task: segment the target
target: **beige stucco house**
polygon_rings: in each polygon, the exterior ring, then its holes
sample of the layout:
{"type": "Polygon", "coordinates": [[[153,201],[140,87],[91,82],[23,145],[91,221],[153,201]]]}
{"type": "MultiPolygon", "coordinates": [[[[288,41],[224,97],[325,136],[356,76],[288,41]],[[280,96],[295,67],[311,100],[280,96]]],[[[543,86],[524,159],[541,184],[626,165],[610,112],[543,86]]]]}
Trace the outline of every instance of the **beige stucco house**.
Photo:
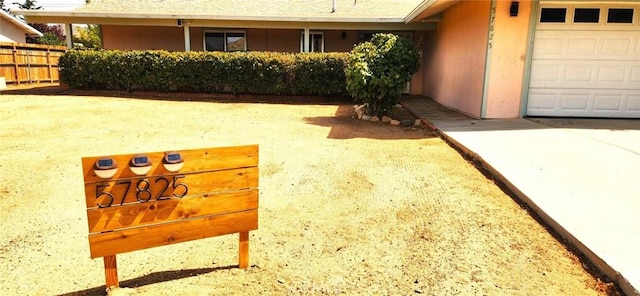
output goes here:
{"type": "Polygon", "coordinates": [[[0,9],[0,42],[8,42],[25,43],[27,35],[31,36],[38,37],[42,36],[42,33],[22,21],[14,16],[0,9]]]}
{"type": "Polygon", "coordinates": [[[477,118],[510,118],[526,116],[555,116],[640,118],[640,3],[636,1],[577,1],[429,0],[182,0],[95,0],[90,4],[70,12],[42,11],[20,11],[30,22],[89,23],[102,25],[104,49],[226,50],[242,50],[302,52],[311,51],[348,51],[357,43],[367,39],[375,32],[393,32],[412,39],[420,44],[423,59],[421,71],[413,77],[408,91],[412,94],[428,96],[449,107],[477,118]]]}

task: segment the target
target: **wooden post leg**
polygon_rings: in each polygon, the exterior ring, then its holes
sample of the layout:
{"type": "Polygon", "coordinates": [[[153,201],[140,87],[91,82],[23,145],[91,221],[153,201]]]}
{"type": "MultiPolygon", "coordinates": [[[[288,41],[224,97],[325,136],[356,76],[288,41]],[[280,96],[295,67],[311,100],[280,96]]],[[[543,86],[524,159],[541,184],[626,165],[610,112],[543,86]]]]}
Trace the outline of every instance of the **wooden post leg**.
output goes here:
{"type": "Polygon", "coordinates": [[[105,268],[106,287],[107,289],[111,287],[119,287],[117,271],[116,255],[110,255],[112,256],[107,256],[103,257],[105,268]]]}
{"type": "Polygon", "coordinates": [[[239,235],[239,268],[244,269],[248,268],[249,264],[249,232],[240,232],[239,235]]]}

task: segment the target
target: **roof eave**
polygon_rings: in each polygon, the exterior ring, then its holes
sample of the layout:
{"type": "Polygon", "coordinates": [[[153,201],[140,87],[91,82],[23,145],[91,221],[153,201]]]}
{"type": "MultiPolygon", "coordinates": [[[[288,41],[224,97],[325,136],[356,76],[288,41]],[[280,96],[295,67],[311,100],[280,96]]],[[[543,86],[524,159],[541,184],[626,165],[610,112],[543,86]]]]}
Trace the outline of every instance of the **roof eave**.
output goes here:
{"type": "Polygon", "coordinates": [[[405,23],[428,20],[428,18],[438,14],[460,1],[461,0],[425,0],[421,3],[414,9],[405,17],[405,23]]]}
{"type": "Polygon", "coordinates": [[[12,15],[2,10],[0,10],[0,14],[1,14],[10,22],[14,24],[20,28],[27,34],[31,36],[35,36],[40,37],[44,34],[29,25],[21,21],[12,15]]]}
{"type": "Polygon", "coordinates": [[[419,15],[425,10],[439,0],[424,0],[406,16],[404,20],[406,22],[404,23],[409,23],[413,21],[419,15]]]}
{"type": "Polygon", "coordinates": [[[172,19],[170,20],[181,19],[215,20],[230,21],[255,21],[278,22],[321,22],[374,23],[402,23],[406,20],[401,16],[395,17],[341,17],[337,16],[333,17],[301,16],[249,16],[227,15],[218,15],[204,14],[200,15],[192,14],[143,14],[108,12],[106,13],[100,12],[52,11],[34,10],[12,10],[15,14],[23,15],[27,19],[34,18],[32,19],[47,17],[53,19],[59,19],[64,18],[71,19],[75,18],[92,19],[105,19],[109,18],[124,19],[172,19]]]}

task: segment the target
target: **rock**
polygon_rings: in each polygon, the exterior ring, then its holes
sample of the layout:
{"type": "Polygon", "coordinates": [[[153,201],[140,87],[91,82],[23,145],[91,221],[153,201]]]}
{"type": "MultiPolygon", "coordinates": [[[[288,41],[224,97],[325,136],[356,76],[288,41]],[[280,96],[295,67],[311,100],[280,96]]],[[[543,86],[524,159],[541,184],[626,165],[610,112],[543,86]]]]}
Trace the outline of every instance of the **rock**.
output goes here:
{"type": "Polygon", "coordinates": [[[420,119],[416,119],[414,123],[414,126],[418,126],[422,125],[422,120],[420,119]]]}
{"type": "Polygon", "coordinates": [[[387,116],[383,116],[381,120],[383,123],[388,123],[393,119],[387,116]]]}
{"type": "Polygon", "coordinates": [[[373,116],[370,120],[373,122],[379,122],[380,120],[378,116],[373,116]]]}
{"type": "Polygon", "coordinates": [[[401,104],[396,104],[395,107],[398,108],[403,108],[403,105],[401,104]]]}
{"type": "Polygon", "coordinates": [[[390,123],[390,125],[395,126],[399,126],[401,124],[400,121],[396,120],[391,120],[390,123]]]}
{"type": "Polygon", "coordinates": [[[360,118],[363,120],[367,120],[368,121],[372,119],[372,116],[368,115],[364,114],[366,115],[364,115],[360,118]]]}
{"type": "Polygon", "coordinates": [[[362,119],[362,118],[364,114],[365,105],[354,105],[354,110],[358,117],[358,119],[362,119]]]}
{"type": "Polygon", "coordinates": [[[414,123],[414,121],[412,120],[403,120],[402,119],[401,124],[403,127],[408,127],[413,125],[414,123]]]}

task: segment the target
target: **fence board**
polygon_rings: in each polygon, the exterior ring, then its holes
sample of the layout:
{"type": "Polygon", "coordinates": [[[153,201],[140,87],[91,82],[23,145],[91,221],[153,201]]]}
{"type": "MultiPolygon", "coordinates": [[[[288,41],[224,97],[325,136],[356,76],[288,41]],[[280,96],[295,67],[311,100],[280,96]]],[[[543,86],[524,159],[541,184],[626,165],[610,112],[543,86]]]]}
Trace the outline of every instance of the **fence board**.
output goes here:
{"type": "Polygon", "coordinates": [[[55,82],[59,82],[58,61],[61,55],[66,51],[66,47],[56,46],[50,46],[34,44],[0,42],[0,77],[4,77],[7,84],[38,83],[45,82],[50,83],[55,82]]]}

